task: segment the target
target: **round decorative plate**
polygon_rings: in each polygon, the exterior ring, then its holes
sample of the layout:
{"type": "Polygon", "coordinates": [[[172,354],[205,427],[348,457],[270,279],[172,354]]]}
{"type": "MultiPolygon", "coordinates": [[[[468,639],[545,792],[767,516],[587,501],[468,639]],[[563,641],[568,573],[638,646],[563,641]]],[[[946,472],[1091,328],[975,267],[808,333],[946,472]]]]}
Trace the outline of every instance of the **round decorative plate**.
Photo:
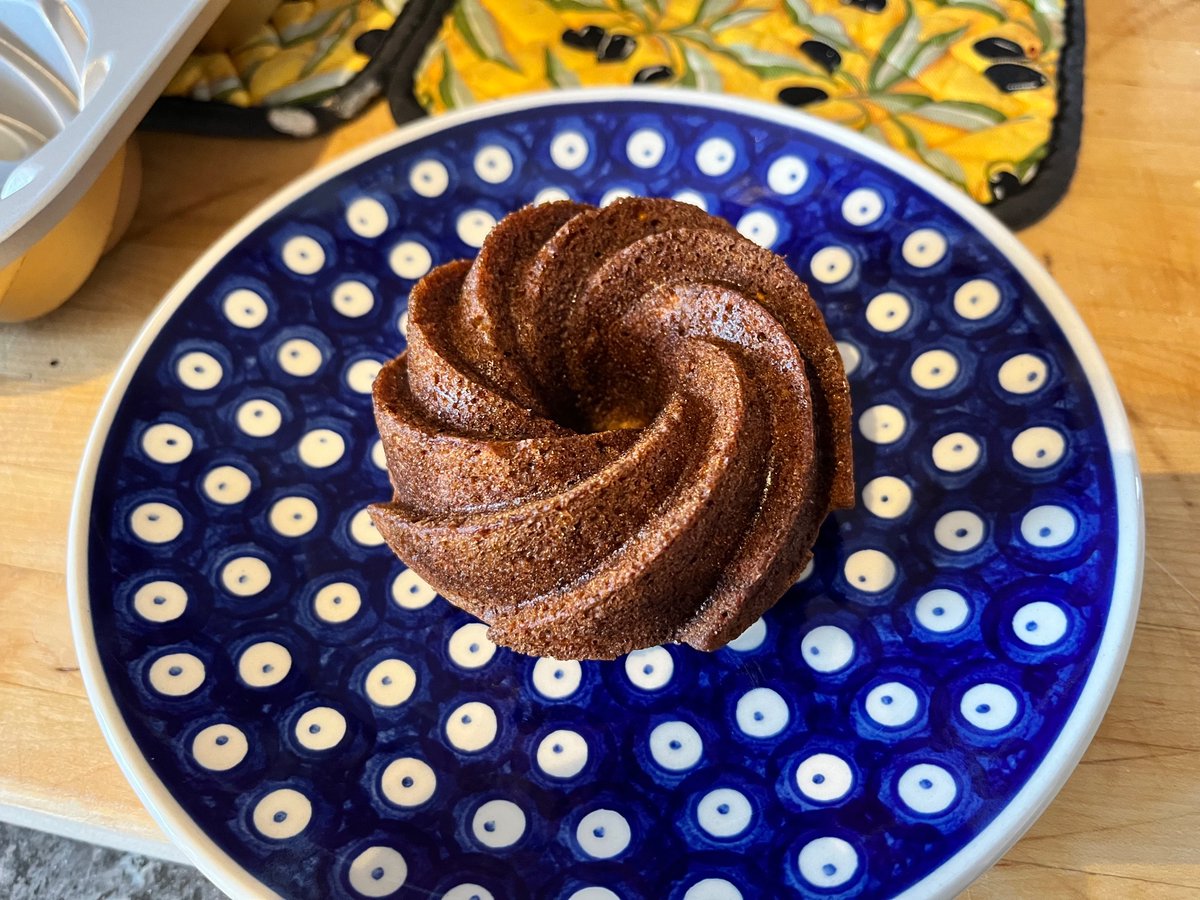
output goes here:
{"type": "Polygon", "coordinates": [[[1092,340],[1052,280],[996,221],[932,175],[863,139],[801,115],[727,98],[650,90],[533,96],[409,126],[291,187],[232,230],[171,292],[134,345],[102,409],[83,467],[72,527],[72,610],[83,670],[104,731],[127,775],[169,835],[232,896],[716,900],[781,896],[950,896],[996,860],[1049,801],[1082,753],[1112,693],[1130,637],[1141,576],[1141,511],[1136,468],[1121,404],[1092,340]],[[777,607],[727,648],[709,655],[679,646],[652,648],[611,663],[537,660],[494,647],[480,624],[438,597],[383,546],[363,508],[390,495],[368,393],[380,364],[404,348],[406,294],[432,265],[473,254],[496,219],[528,202],[565,197],[601,204],[626,193],[673,196],[702,206],[783,255],[810,285],[840,345],[852,385],[859,506],[826,522],[811,567],[777,607]]]}

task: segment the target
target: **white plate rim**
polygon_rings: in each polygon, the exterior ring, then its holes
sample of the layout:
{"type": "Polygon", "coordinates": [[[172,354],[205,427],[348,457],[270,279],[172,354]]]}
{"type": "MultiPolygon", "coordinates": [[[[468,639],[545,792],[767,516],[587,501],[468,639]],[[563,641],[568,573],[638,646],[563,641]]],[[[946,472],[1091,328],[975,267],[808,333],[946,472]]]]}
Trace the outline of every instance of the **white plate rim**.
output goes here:
{"type": "Polygon", "coordinates": [[[865,155],[929,193],[982,234],[1023,276],[1060,327],[1096,400],[1113,465],[1118,531],[1116,562],[1109,613],[1093,665],[1078,700],[1049,750],[1020,790],[991,822],[948,860],[898,896],[896,900],[953,897],[1002,857],[1054,799],[1086,750],[1112,698],[1128,652],[1140,598],[1144,559],[1144,516],[1142,487],[1128,419],[1111,375],[1087,326],[1049,273],[998,219],[948,182],[900,154],[857,133],[798,111],[722,94],[648,87],[644,88],[582,88],[527,94],[409,123],[360,146],[286,185],[239,220],[194,262],[160,302],[128,349],[100,406],[83,455],[72,504],[67,551],[67,590],[72,633],[87,694],[110,750],[144,806],[173,843],[224,893],[235,898],[279,897],[205,835],[149,765],[128,728],[105,677],[92,625],[88,587],[88,538],[93,489],[103,449],[119,405],[147,350],[177,309],[212,268],[264,221],[332,178],[375,157],[425,137],[465,124],[532,109],[593,103],[643,103],[716,109],[793,127],[865,155]]]}

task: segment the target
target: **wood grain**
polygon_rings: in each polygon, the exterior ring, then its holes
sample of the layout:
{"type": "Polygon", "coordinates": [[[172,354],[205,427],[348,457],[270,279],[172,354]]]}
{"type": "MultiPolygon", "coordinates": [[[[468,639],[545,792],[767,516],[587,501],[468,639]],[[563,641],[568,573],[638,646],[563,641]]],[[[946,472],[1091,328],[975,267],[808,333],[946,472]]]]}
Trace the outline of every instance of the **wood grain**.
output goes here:
{"type": "MultiPolygon", "coordinates": [[[[1020,235],[1070,294],[1106,356],[1128,409],[1143,470],[1148,531],[1145,585],[1139,622],[1127,668],[1099,734],[1057,800],[1008,855],[965,893],[976,900],[1030,896],[1108,898],[1180,898],[1200,895],[1200,467],[1200,117],[1200,4],[1187,0],[1090,3],[1086,117],[1078,174],[1068,196],[1048,219],[1020,235]]],[[[217,140],[165,135],[143,136],[146,189],[128,236],[71,302],[44,320],[0,330],[0,778],[0,817],[27,811],[77,829],[82,823],[152,850],[164,840],[120,775],[88,707],[70,640],[63,583],[69,499],[88,429],[114,369],[150,310],[204,248],[262,200],[296,176],[391,127],[385,109],[377,108],[361,120],[324,140],[303,143],[217,140]]]]}

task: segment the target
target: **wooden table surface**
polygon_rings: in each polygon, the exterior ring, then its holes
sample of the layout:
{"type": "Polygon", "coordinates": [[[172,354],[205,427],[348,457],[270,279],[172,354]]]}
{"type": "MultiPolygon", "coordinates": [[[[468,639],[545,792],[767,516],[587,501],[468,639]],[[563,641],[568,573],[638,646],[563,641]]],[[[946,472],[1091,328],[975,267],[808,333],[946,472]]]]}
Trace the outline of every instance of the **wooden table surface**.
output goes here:
{"type": "MultiPolygon", "coordinates": [[[[1143,471],[1148,532],[1145,583],[1137,629],[1123,678],[1097,737],[1061,794],[1022,840],[966,893],[970,897],[1194,897],[1200,895],[1200,345],[1200,3],[1193,0],[1110,0],[1089,4],[1086,116],[1078,174],[1068,196],[1046,220],[1019,235],[1061,282],[1103,350],[1127,406],[1143,471]]],[[[0,817],[176,857],[123,778],[102,739],[84,692],[69,631],[63,574],[69,503],[87,433],[115,368],[150,310],[203,249],[253,207],[291,179],[392,127],[383,107],[326,139],[301,143],[238,141],[163,135],[142,136],[146,186],[132,230],[76,297],[59,311],[35,323],[0,328],[0,817]]]]}

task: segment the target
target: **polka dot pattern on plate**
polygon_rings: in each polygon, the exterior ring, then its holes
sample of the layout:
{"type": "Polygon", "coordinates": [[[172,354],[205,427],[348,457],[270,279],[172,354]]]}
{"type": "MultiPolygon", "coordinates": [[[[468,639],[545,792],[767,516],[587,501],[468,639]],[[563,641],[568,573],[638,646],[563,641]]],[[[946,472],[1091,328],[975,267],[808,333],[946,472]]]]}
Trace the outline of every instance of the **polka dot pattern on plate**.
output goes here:
{"type": "Polygon", "coordinates": [[[179,382],[185,387],[194,391],[207,391],[213,389],[221,382],[224,370],[220,362],[212,355],[203,351],[192,351],[181,356],[176,363],[175,372],[179,382]]]}
{"type": "Polygon", "coordinates": [[[249,745],[245,734],[238,728],[228,723],[220,723],[205,727],[197,732],[191,743],[191,754],[197,764],[205,769],[216,772],[223,772],[232,769],[241,763],[249,751],[249,745]]]}
{"type": "Polygon", "coordinates": [[[796,785],[805,798],[822,804],[835,802],[847,796],[854,786],[854,774],[848,763],[842,757],[829,753],[816,753],[804,759],[797,768],[795,775],[796,785]]]}
{"type": "Polygon", "coordinates": [[[607,809],[598,809],[590,812],[581,819],[576,830],[576,840],[584,855],[592,859],[604,860],[618,857],[629,845],[633,834],[628,822],[618,811],[607,809]]]}
{"type": "Polygon", "coordinates": [[[559,729],[546,735],[538,745],[535,756],[537,766],[545,774],[558,779],[571,779],[578,775],[586,766],[589,756],[589,747],[584,738],[577,732],[565,729],[559,729]]]}
{"type": "Polygon", "coordinates": [[[867,321],[871,327],[880,332],[887,333],[897,331],[908,322],[912,314],[912,306],[908,299],[901,294],[889,291],[877,295],[868,302],[865,313],[867,321]]]}
{"type": "Polygon", "coordinates": [[[252,329],[264,324],[269,314],[269,307],[261,295],[248,288],[238,288],[226,295],[222,304],[222,310],[227,320],[236,327],[242,329],[252,329]]]}
{"type": "Polygon", "coordinates": [[[355,856],[348,869],[347,878],[351,888],[358,896],[370,898],[386,897],[395,893],[404,885],[408,874],[407,864],[402,854],[394,848],[383,846],[371,846],[355,856]]]}
{"type": "Polygon", "coordinates": [[[221,506],[228,506],[240,503],[248,497],[254,486],[248,474],[232,465],[222,465],[214,468],[205,474],[201,483],[201,491],[208,500],[221,506]]]}
{"type": "Polygon", "coordinates": [[[1077,520],[1070,510],[1058,505],[1043,505],[1030,510],[1021,519],[1020,532],[1024,541],[1036,548],[1056,548],[1068,543],[1074,538],[1078,528],[1077,520]]]}
{"type": "Polygon", "coordinates": [[[281,841],[295,837],[305,830],[312,819],[312,804],[308,797],[296,790],[289,788],[283,788],[269,792],[254,805],[252,820],[254,828],[260,836],[272,841],[281,841]]]}
{"type": "Polygon", "coordinates": [[[287,268],[300,275],[312,275],[318,272],[323,268],[326,258],[325,250],[317,240],[308,235],[300,235],[290,239],[283,245],[281,253],[282,261],[287,268]]]}
{"type": "Polygon", "coordinates": [[[915,604],[915,615],[919,624],[928,631],[940,634],[953,633],[965,625],[971,613],[971,609],[965,597],[959,592],[944,588],[938,588],[922,594],[915,604]]]}
{"type": "Polygon", "coordinates": [[[345,217],[346,223],[353,232],[363,238],[376,238],[387,230],[389,223],[389,218],[387,210],[379,200],[371,197],[358,197],[347,206],[345,217]]]}
{"type": "Polygon", "coordinates": [[[956,473],[966,471],[974,467],[981,460],[982,448],[978,440],[968,433],[954,432],[939,438],[933,445],[931,453],[933,463],[939,470],[949,473],[956,473]]]}
{"type": "Polygon", "coordinates": [[[142,434],[141,447],[146,456],[155,462],[168,465],[183,461],[191,454],[194,444],[193,438],[187,430],[172,423],[162,423],[150,427],[142,434]]]}
{"type": "Polygon", "coordinates": [[[341,899],[405,894],[483,900],[505,896],[697,900],[808,892],[879,899],[912,888],[993,822],[1043,761],[1082,692],[1107,626],[1114,581],[1111,536],[1121,528],[1104,420],[1061,328],[1020,269],[962,215],[881,165],[802,127],[722,107],[647,98],[541,107],[458,123],[443,119],[329,180],[241,237],[162,322],[119,400],[93,482],[86,603],[119,710],[194,825],[265,887],[283,896],[341,899]],[[392,496],[369,394],[380,365],[406,348],[409,291],[434,266],[473,255],[500,216],[533,200],[608,203],[632,193],[674,197],[720,215],[751,239],[785,257],[812,289],[853,386],[856,508],[834,512],[787,597],[715,654],[672,644],[610,662],[534,659],[493,646],[482,623],[462,614],[384,546],[365,509],[392,496]],[[179,536],[160,543],[133,511],[160,503],[181,515],[179,536]],[[607,810],[630,832],[625,847],[615,818],[577,834],[584,817],[607,810]],[[865,741],[895,746],[895,754],[862,753],[865,741]]]}

